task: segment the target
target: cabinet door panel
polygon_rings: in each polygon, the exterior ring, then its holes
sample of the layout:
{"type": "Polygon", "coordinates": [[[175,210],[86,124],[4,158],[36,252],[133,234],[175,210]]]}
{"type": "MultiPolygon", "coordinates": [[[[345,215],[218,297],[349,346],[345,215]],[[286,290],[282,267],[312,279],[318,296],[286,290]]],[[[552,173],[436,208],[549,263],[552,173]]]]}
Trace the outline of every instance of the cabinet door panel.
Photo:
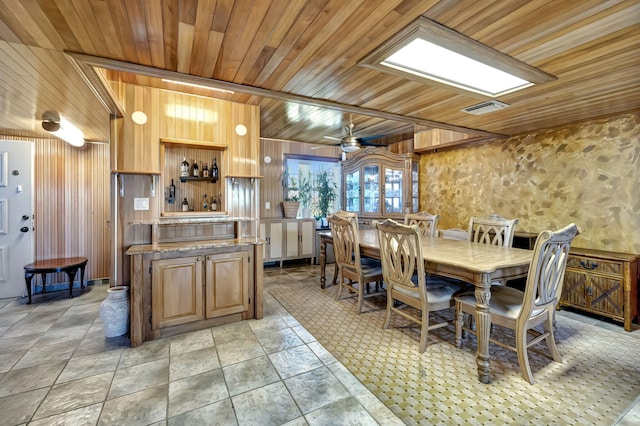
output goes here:
{"type": "Polygon", "coordinates": [[[591,309],[617,316],[622,317],[623,301],[623,289],[622,280],[615,278],[611,278],[592,275],[587,286],[587,296],[589,300],[591,309]]]}
{"type": "Polygon", "coordinates": [[[299,226],[297,221],[287,221],[285,224],[286,241],[285,242],[286,258],[293,258],[298,257],[299,249],[299,226]]]}
{"type": "Polygon", "coordinates": [[[202,287],[202,257],[187,257],[174,259],[152,261],[152,325],[154,329],[172,326],[200,320],[203,318],[202,287]]]}
{"type": "Polygon", "coordinates": [[[586,274],[567,269],[566,268],[561,300],[572,305],[586,307],[587,303],[585,296],[585,287],[589,277],[586,274]]]}
{"type": "Polygon", "coordinates": [[[206,319],[226,315],[248,311],[249,299],[249,289],[248,256],[247,252],[239,252],[206,256],[206,293],[205,297],[206,313],[206,319]]]}
{"type": "Polygon", "coordinates": [[[283,257],[283,226],[281,222],[270,223],[269,240],[269,259],[279,259],[283,257]]]}
{"type": "Polygon", "coordinates": [[[301,251],[300,256],[313,256],[314,254],[315,240],[314,242],[315,232],[315,222],[311,221],[303,221],[300,223],[301,231],[301,245],[300,247],[301,251]]]}

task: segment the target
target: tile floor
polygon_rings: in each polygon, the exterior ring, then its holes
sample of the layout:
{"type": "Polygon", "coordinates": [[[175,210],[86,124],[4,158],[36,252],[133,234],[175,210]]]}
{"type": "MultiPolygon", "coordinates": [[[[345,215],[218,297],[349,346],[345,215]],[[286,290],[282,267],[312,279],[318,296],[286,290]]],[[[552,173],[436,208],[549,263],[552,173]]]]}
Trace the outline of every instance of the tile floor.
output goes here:
{"type": "MultiPolygon", "coordinates": [[[[269,289],[287,285],[287,279],[300,279],[300,274],[317,275],[317,267],[306,267],[265,269],[265,319],[258,321],[247,321],[148,342],[137,348],[130,348],[126,337],[105,339],[98,313],[99,305],[106,296],[107,284],[90,286],[83,291],[74,290],[74,299],[67,299],[65,290],[35,296],[33,305],[26,305],[26,298],[0,300],[0,425],[85,425],[89,424],[150,425],[216,424],[225,425],[270,425],[403,424],[400,420],[369,391],[310,334],[268,293],[269,289]]],[[[640,416],[640,400],[616,423],[622,425],[633,424],[640,416]]],[[[569,313],[573,316],[619,330],[620,326],[569,313]]]]}
{"type": "MultiPolygon", "coordinates": [[[[247,321],[148,342],[137,348],[129,348],[126,337],[105,339],[97,311],[109,285],[92,285],[83,291],[74,289],[74,299],[66,299],[66,290],[36,296],[32,305],[26,305],[26,298],[0,300],[0,425],[86,425],[90,424],[145,425],[215,424],[220,425],[254,425],[403,424],[391,412],[269,295],[265,293],[265,319],[258,321],[247,321]]],[[[265,278],[267,288],[283,284],[282,274],[276,279],[265,278]]]]}

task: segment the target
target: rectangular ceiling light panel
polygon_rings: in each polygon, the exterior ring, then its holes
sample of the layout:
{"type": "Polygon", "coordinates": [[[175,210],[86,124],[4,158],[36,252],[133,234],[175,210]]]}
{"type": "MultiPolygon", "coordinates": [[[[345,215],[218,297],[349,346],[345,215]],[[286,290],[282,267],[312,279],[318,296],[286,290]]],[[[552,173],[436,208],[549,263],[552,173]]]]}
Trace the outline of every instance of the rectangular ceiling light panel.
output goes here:
{"type": "Polygon", "coordinates": [[[555,80],[555,77],[504,54],[426,18],[421,17],[380,46],[360,61],[360,65],[371,67],[380,71],[410,78],[425,82],[435,82],[491,97],[495,97],[533,85],[555,80]]]}
{"type": "Polygon", "coordinates": [[[532,85],[532,83],[491,66],[417,37],[408,44],[384,60],[382,64],[420,76],[482,94],[494,97],[507,92],[524,88],[532,85]]]}

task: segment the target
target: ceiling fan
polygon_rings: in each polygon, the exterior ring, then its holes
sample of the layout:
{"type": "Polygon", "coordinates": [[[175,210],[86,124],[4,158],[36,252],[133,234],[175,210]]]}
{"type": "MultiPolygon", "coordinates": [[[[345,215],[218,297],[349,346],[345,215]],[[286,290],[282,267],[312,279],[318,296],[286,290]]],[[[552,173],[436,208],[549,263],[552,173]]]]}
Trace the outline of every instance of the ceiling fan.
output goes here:
{"type": "MultiPolygon", "coordinates": [[[[348,131],[348,135],[344,136],[341,138],[337,138],[329,136],[324,136],[324,138],[336,141],[335,143],[321,144],[324,145],[340,145],[343,152],[354,152],[358,150],[363,146],[380,146],[382,145],[371,143],[370,141],[380,138],[385,137],[385,135],[377,135],[365,137],[358,137],[353,135],[354,124],[350,115],[350,120],[348,124],[345,125],[345,129],[348,131]]],[[[324,146],[317,146],[310,149],[318,149],[324,146]]]]}

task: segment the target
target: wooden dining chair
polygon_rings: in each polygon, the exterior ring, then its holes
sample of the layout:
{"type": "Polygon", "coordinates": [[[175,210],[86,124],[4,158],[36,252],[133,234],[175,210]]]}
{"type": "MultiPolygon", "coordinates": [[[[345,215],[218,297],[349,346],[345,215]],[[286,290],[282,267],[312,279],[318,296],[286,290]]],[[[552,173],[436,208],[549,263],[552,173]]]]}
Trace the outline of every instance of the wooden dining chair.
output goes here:
{"type": "Polygon", "coordinates": [[[379,262],[363,261],[360,254],[360,247],[357,217],[353,216],[340,216],[334,214],[329,219],[333,240],[334,253],[338,267],[339,285],[336,295],[336,300],[341,299],[343,289],[347,288],[349,292],[357,294],[357,314],[361,313],[364,298],[378,294],[382,283],[382,270],[379,262]],[[376,292],[370,292],[368,283],[376,282],[376,292]]]}
{"type": "Polygon", "coordinates": [[[384,222],[375,224],[379,238],[383,277],[387,290],[387,305],[386,316],[383,328],[389,328],[392,313],[396,313],[407,319],[420,325],[420,334],[419,353],[425,353],[427,343],[428,331],[449,325],[449,321],[429,325],[429,312],[446,309],[453,307],[453,296],[461,289],[458,285],[426,276],[424,262],[422,255],[422,239],[418,225],[403,225],[387,218],[384,222]],[[420,318],[412,315],[406,311],[407,306],[420,310],[420,318]]]}
{"type": "MultiPolygon", "coordinates": [[[[496,214],[492,214],[484,217],[471,217],[469,222],[468,235],[468,241],[484,244],[508,247],[512,247],[515,232],[515,228],[518,223],[518,219],[508,219],[496,214]]],[[[507,280],[496,280],[491,283],[494,285],[506,285],[507,280]]]]}
{"type": "Polygon", "coordinates": [[[496,214],[492,214],[484,217],[471,217],[469,222],[468,233],[468,240],[472,242],[508,247],[512,246],[515,232],[515,228],[518,223],[518,219],[508,219],[496,214]]]}
{"type": "MultiPolygon", "coordinates": [[[[534,383],[528,357],[528,348],[544,339],[554,361],[563,362],[557,349],[554,334],[554,315],[562,285],[571,243],[580,230],[573,223],[555,232],[549,231],[541,232],[536,241],[524,291],[505,286],[497,286],[491,288],[490,309],[492,325],[499,325],[515,331],[515,346],[490,338],[490,342],[516,352],[522,377],[532,384],[534,383]],[[543,323],[543,333],[532,329],[543,323]],[[529,340],[528,335],[532,335],[533,339],[529,340]]],[[[455,297],[456,315],[456,346],[461,347],[463,329],[474,334],[476,333],[469,328],[463,327],[464,314],[476,314],[476,298],[474,293],[469,292],[455,297]]]]}
{"type": "Polygon", "coordinates": [[[404,221],[404,225],[417,225],[420,229],[422,236],[436,236],[437,230],[437,226],[439,218],[439,214],[432,214],[426,211],[422,211],[417,213],[410,213],[405,215],[404,221]]]}

